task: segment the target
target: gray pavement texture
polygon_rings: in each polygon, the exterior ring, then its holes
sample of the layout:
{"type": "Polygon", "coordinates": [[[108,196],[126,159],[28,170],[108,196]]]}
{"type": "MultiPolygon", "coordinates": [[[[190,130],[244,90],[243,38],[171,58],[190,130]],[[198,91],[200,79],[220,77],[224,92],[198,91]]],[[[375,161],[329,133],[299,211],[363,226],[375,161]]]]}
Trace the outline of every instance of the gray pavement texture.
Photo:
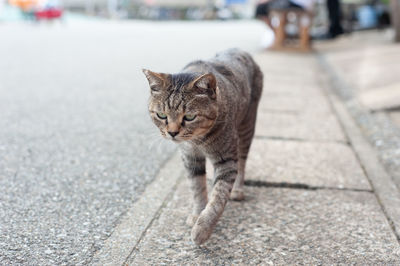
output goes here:
{"type": "MultiPolygon", "coordinates": [[[[257,135],[251,148],[246,175],[245,200],[241,202],[228,201],[226,209],[208,242],[197,248],[190,239],[190,228],[184,223],[190,211],[191,194],[184,176],[160,206],[160,211],[149,224],[141,239],[129,245],[119,247],[131,251],[129,257],[108,262],[112,264],[143,265],[173,264],[230,265],[321,265],[325,264],[358,265],[396,265],[400,263],[400,247],[396,227],[399,221],[397,213],[400,197],[395,185],[385,173],[369,146],[360,140],[361,134],[354,131],[354,123],[344,109],[339,110],[338,103],[332,100],[325,78],[321,78],[320,64],[314,55],[279,54],[265,53],[256,57],[263,69],[267,80],[259,111],[257,135]],[[258,129],[269,126],[270,121],[263,118],[263,114],[287,112],[289,109],[301,113],[316,126],[324,124],[326,117],[331,117],[335,122],[329,125],[337,134],[325,135],[323,139],[305,135],[301,137],[290,135],[294,130],[288,127],[283,127],[273,134],[258,129]],[[290,82],[285,81],[288,72],[297,71],[300,67],[306,66],[306,75],[293,75],[290,82]],[[307,96],[314,97],[319,102],[303,104],[307,96]],[[267,69],[279,66],[273,71],[274,78],[269,78],[267,69]],[[321,112],[327,115],[315,116],[313,112],[321,112]],[[278,68],[283,61],[287,68],[278,68]],[[361,156],[355,150],[368,153],[361,156]],[[281,104],[274,105],[274,98],[281,104]],[[300,98],[295,97],[296,93],[301,94],[300,98]],[[291,96],[283,100],[285,94],[291,96]],[[292,84],[299,84],[300,89],[292,84]]],[[[307,129],[311,125],[299,123],[292,126],[307,129]]],[[[208,175],[210,185],[212,176],[208,175]]],[[[212,172],[208,166],[208,173],[212,172]]]]}
{"type": "Polygon", "coordinates": [[[0,265],[22,264],[29,265],[80,265],[89,263],[133,203],[138,200],[146,185],[152,181],[162,165],[175,150],[175,146],[161,140],[147,113],[148,85],[141,71],[144,67],[159,71],[176,72],[192,59],[212,57],[217,51],[235,46],[255,52],[263,26],[257,22],[163,23],[151,22],[118,22],[94,20],[90,21],[68,21],[63,25],[0,24],[0,265]]]}

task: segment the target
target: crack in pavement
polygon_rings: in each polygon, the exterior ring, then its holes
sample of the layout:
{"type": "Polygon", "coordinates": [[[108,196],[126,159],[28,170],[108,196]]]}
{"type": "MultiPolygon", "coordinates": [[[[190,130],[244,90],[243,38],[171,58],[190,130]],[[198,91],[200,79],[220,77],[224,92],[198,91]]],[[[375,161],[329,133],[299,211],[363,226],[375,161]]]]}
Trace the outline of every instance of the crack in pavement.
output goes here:
{"type": "Polygon", "coordinates": [[[244,185],[254,187],[260,187],[281,188],[297,189],[310,190],[332,190],[347,191],[364,192],[373,193],[373,190],[368,189],[346,188],[335,187],[319,186],[312,186],[307,184],[299,183],[277,182],[272,182],[256,180],[245,180],[244,185]]]}
{"type": "Polygon", "coordinates": [[[256,135],[255,134],[254,139],[269,140],[273,140],[292,141],[302,142],[315,143],[336,143],[340,144],[349,145],[349,142],[347,141],[333,140],[310,140],[301,138],[287,137],[269,136],[256,135]]]}

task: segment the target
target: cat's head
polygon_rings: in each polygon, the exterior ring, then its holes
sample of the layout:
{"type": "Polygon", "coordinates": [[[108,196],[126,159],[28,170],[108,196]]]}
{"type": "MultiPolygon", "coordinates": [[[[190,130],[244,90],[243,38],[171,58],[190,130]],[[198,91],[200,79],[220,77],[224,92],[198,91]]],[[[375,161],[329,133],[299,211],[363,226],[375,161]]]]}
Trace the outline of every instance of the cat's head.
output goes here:
{"type": "Polygon", "coordinates": [[[183,73],[173,74],[157,73],[144,69],[143,71],[147,78],[150,86],[151,94],[149,102],[149,111],[154,123],[159,129],[162,135],[166,138],[177,142],[197,139],[202,137],[208,133],[215,123],[218,111],[217,100],[218,91],[215,76],[211,73],[183,73]]]}

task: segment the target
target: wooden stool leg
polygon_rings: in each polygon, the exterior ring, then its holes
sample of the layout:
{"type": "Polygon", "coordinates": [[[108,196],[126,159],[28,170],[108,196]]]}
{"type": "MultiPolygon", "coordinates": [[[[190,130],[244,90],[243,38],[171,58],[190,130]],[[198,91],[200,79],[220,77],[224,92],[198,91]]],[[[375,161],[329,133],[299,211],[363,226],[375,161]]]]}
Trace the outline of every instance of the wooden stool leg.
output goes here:
{"type": "Polygon", "coordinates": [[[310,36],[309,31],[311,22],[309,17],[305,16],[301,16],[301,17],[299,20],[299,25],[300,49],[305,51],[309,51],[311,49],[310,40],[310,36]]]}
{"type": "Polygon", "coordinates": [[[279,26],[278,24],[276,28],[274,26],[275,38],[275,39],[273,47],[278,49],[283,47],[286,37],[285,27],[286,25],[286,13],[284,12],[277,14],[279,21],[279,26]]]}

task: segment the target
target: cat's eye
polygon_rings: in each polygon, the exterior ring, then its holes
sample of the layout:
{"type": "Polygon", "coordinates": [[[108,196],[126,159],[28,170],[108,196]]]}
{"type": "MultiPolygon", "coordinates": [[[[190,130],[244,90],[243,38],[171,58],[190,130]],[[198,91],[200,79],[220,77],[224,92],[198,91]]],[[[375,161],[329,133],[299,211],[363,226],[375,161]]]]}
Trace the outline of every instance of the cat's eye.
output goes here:
{"type": "Polygon", "coordinates": [[[161,112],[157,112],[157,114],[158,118],[162,119],[166,119],[167,117],[167,115],[161,112]]]}
{"type": "Polygon", "coordinates": [[[193,121],[196,117],[196,115],[190,115],[188,114],[184,116],[184,120],[189,121],[193,121]]]}

